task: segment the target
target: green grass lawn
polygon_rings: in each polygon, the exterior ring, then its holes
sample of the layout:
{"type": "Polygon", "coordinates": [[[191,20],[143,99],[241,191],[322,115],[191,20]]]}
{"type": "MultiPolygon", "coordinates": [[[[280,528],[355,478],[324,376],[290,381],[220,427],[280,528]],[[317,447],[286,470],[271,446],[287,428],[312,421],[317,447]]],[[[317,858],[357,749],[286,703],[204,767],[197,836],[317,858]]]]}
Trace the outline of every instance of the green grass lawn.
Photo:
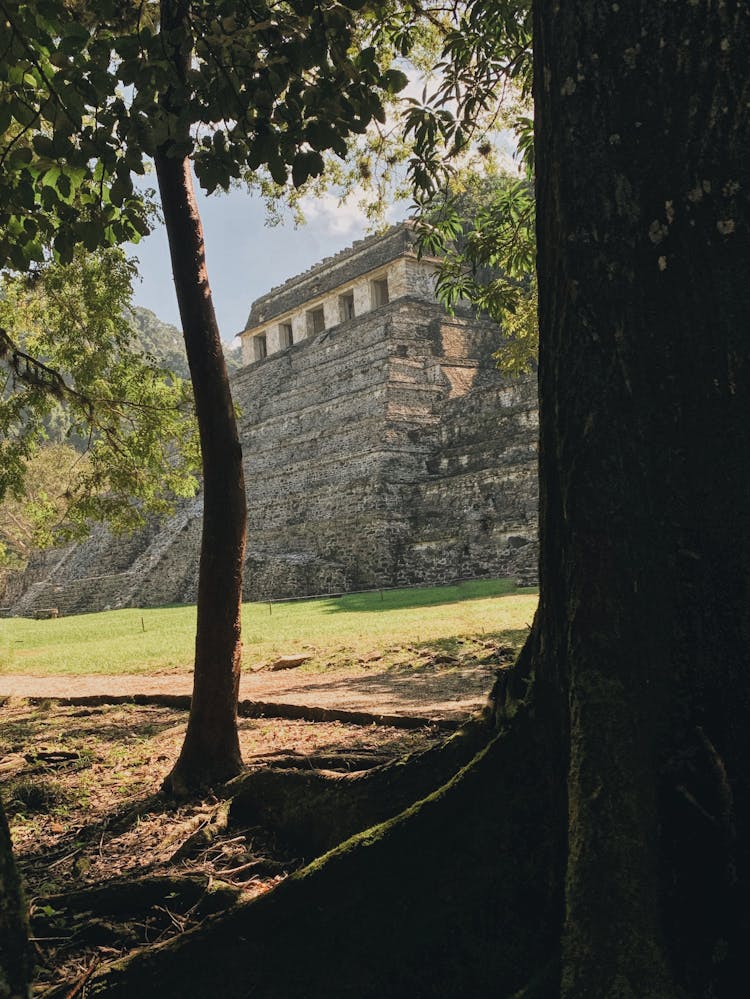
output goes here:
{"type": "MultiPolygon", "coordinates": [[[[436,588],[404,589],[284,603],[248,603],[243,606],[243,666],[248,669],[280,655],[307,652],[311,657],[308,669],[349,666],[374,653],[382,654],[385,665],[403,646],[441,648],[458,636],[493,638],[515,646],[520,645],[538,602],[535,589],[518,589],[508,580],[483,580],[436,588]]],[[[196,607],[178,606],[153,609],[128,609],[42,621],[17,618],[0,620],[0,673],[29,675],[188,671],[192,666],[196,607]]]]}

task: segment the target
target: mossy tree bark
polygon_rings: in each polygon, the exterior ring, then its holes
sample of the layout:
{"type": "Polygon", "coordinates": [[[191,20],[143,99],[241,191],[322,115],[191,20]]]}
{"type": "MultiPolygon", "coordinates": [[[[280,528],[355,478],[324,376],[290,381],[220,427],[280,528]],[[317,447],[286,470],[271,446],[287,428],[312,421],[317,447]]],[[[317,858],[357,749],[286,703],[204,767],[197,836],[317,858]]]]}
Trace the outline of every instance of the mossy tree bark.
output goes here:
{"type": "MultiPolygon", "coordinates": [[[[156,151],[155,165],[170,250],[173,273],[193,389],[202,455],[204,505],[197,601],[197,626],[193,693],[186,737],[179,757],[165,784],[168,791],[180,796],[225,780],[238,773],[242,765],[237,730],[237,702],[240,672],[242,579],[246,532],[246,502],[241,452],[229,382],[208,279],[202,225],[193,187],[190,160],[179,152],[179,143],[171,139],[156,151]]],[[[190,58],[189,3],[181,0],[161,0],[161,29],[166,54],[179,74],[187,76],[190,58]]],[[[167,112],[179,116],[181,95],[168,91],[163,98],[167,112]]]]}
{"type": "Polygon", "coordinates": [[[541,353],[542,579],[540,679],[566,693],[569,704],[568,837],[562,995],[669,996],[680,986],[693,995],[730,995],[740,936],[747,928],[747,849],[750,842],[750,731],[745,721],[750,703],[748,588],[750,581],[750,295],[749,290],[750,12],[746,4],[649,2],[616,6],[581,0],[577,4],[536,6],[535,31],[541,353]]]}
{"type": "Polygon", "coordinates": [[[91,994],[128,995],[150,987],[163,998],[182,995],[188,981],[205,996],[285,997],[536,995],[578,997],[736,996],[741,992],[749,923],[750,799],[750,418],[750,11],[746,4],[725,2],[603,4],[579,2],[535,5],[536,134],[541,355],[541,552],[539,612],[518,667],[497,698],[499,735],[441,789],[382,825],[358,835],[276,889],[168,945],[120,963],[94,979],[91,994]],[[531,681],[524,704],[513,703],[531,681]]]}

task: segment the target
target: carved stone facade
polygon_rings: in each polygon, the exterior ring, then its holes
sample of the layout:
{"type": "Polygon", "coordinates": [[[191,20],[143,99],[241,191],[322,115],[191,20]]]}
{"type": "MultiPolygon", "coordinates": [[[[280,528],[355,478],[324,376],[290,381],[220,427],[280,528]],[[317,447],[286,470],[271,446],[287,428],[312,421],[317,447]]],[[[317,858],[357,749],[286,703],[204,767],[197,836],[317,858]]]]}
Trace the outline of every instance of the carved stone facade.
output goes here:
{"type": "Polygon", "coordinates": [[[391,301],[408,297],[435,303],[434,286],[435,258],[416,258],[412,229],[404,224],[393,228],[383,235],[360,241],[347,251],[327,259],[254,301],[245,329],[240,334],[245,365],[263,359],[302,341],[312,339],[326,331],[385,306],[391,301]]]}
{"type": "MultiPolygon", "coordinates": [[[[320,594],[406,584],[437,583],[468,577],[505,576],[534,582],[537,562],[537,410],[534,380],[506,381],[498,374],[491,356],[498,344],[498,327],[467,314],[449,317],[434,298],[434,260],[417,259],[411,228],[402,225],[359,243],[265,295],[253,304],[242,338],[245,366],[233,378],[233,394],[239,407],[249,511],[246,595],[249,599],[320,594]]],[[[43,558],[30,572],[24,594],[13,607],[17,614],[42,606],[59,606],[63,613],[195,600],[201,504],[199,497],[167,521],[129,539],[114,539],[102,528],[85,544],[43,558]]]]}

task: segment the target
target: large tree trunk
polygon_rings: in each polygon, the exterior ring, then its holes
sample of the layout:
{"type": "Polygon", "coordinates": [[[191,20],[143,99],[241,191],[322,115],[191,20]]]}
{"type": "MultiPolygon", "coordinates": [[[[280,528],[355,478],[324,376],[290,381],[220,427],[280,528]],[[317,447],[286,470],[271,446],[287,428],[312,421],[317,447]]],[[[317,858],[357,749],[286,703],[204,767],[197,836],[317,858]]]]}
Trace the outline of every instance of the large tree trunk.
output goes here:
{"type": "Polygon", "coordinates": [[[164,947],[141,955],[97,977],[93,994],[128,995],[156,982],[161,999],[183,994],[186,981],[199,983],[202,996],[317,997],[567,996],[572,998],[706,996],[729,999],[742,993],[749,930],[750,708],[750,235],[750,11],[745,3],[579,3],[537,5],[535,16],[541,358],[541,588],[539,613],[515,675],[498,698],[499,735],[445,786],[387,823],[352,839],[275,891],[164,947]],[[530,679],[526,705],[513,704],[530,679]]]}
{"type": "Polygon", "coordinates": [[[542,626],[548,654],[539,661],[539,678],[559,686],[569,699],[568,844],[562,995],[669,996],[680,986],[691,995],[731,995],[739,933],[747,932],[747,860],[750,763],[748,623],[750,463],[750,255],[748,241],[750,178],[750,12],[746,4],[652,2],[620,5],[581,0],[577,4],[537,5],[535,23],[542,432],[542,626]]]}
{"type": "MultiPolygon", "coordinates": [[[[242,579],[246,532],[246,502],[241,452],[229,382],[209,286],[202,226],[194,192],[189,160],[167,143],[156,152],[155,163],[194,395],[202,456],[204,506],[197,602],[197,625],[193,696],[185,741],[177,762],[165,785],[177,796],[225,780],[239,772],[242,765],[237,731],[236,710],[241,662],[241,615],[242,579]]],[[[165,50],[179,73],[187,73],[190,49],[186,43],[188,3],[161,0],[161,30],[165,38],[165,50]]],[[[172,98],[168,92],[164,99],[168,108],[172,98]]]]}
{"type": "Polygon", "coordinates": [[[13,858],[11,840],[4,809],[0,800],[0,998],[5,999],[24,999],[29,993],[29,985],[31,974],[31,964],[28,937],[26,906],[19,875],[13,858]]]}

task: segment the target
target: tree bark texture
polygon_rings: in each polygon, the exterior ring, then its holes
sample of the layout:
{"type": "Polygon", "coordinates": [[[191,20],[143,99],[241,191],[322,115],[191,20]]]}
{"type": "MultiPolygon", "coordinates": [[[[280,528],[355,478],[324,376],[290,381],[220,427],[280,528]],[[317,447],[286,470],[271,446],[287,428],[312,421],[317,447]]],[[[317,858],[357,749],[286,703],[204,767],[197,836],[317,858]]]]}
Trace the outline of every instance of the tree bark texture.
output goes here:
{"type": "Polygon", "coordinates": [[[31,973],[31,960],[28,939],[26,904],[19,875],[13,858],[10,834],[4,810],[0,801],[0,999],[24,999],[28,996],[31,973]]]}
{"type": "Polygon", "coordinates": [[[605,996],[733,995],[747,919],[750,764],[748,625],[750,566],[750,296],[749,291],[750,9],[746,3],[674,2],[607,4],[581,0],[576,4],[535,5],[538,261],[540,296],[541,502],[542,654],[538,666],[539,685],[568,694],[561,717],[569,729],[568,840],[562,995],[605,996]]]}
{"type": "MultiPolygon", "coordinates": [[[[241,615],[242,579],[246,532],[246,503],[241,450],[226,367],[208,279],[203,232],[192,181],[190,161],[168,142],[156,152],[155,164],[193,390],[202,454],[204,504],[197,602],[197,627],[193,694],[185,741],[179,758],[167,782],[168,789],[179,795],[228,779],[242,768],[236,721],[236,711],[241,661],[241,615]]],[[[165,38],[165,50],[179,73],[187,73],[190,49],[186,43],[189,3],[162,0],[161,31],[165,38]]],[[[180,108],[170,108],[172,96],[167,92],[164,105],[173,113],[180,108]]]]}

